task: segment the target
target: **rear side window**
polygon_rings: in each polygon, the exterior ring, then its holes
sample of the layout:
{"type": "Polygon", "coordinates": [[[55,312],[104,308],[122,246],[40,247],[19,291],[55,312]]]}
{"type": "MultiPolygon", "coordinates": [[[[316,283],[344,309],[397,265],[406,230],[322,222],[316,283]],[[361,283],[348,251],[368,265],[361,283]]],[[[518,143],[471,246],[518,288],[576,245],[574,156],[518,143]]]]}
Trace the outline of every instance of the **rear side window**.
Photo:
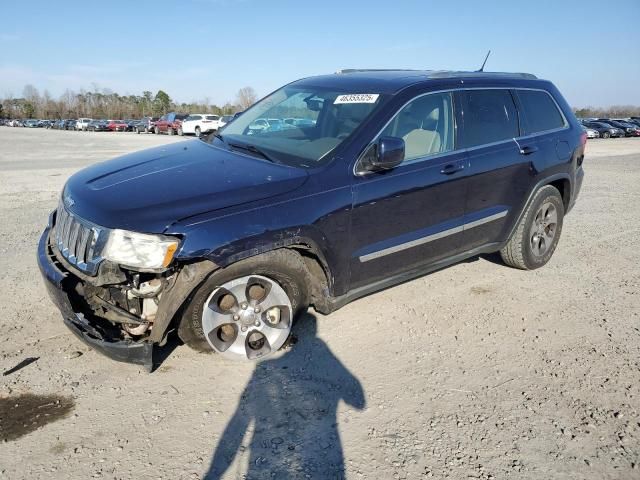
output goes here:
{"type": "Polygon", "coordinates": [[[462,107],[463,121],[462,143],[463,147],[468,148],[485,144],[511,139],[519,136],[519,123],[516,108],[510,92],[505,89],[490,89],[486,90],[474,90],[462,91],[460,95],[462,107]]]}
{"type": "Polygon", "coordinates": [[[525,122],[524,129],[526,134],[532,134],[564,127],[565,123],[564,119],[555,102],[547,92],[530,90],[518,90],[517,93],[521,103],[525,122]]]}

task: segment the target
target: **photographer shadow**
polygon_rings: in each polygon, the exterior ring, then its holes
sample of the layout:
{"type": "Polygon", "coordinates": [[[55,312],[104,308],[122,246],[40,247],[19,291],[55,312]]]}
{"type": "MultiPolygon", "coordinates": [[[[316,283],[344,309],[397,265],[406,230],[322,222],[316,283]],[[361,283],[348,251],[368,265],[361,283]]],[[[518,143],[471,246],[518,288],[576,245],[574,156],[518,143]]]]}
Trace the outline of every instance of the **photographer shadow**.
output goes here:
{"type": "MultiPolygon", "coordinates": [[[[337,408],[341,400],[354,408],[361,409],[365,406],[364,392],[360,383],[333,354],[325,343],[316,336],[316,317],[308,313],[297,321],[294,331],[299,339],[295,346],[271,359],[257,363],[253,374],[243,392],[237,409],[225,429],[214,452],[206,479],[220,479],[228,470],[237,455],[248,455],[248,471],[229,474],[230,478],[260,479],[317,478],[344,478],[344,459],[337,421],[337,408]]],[[[238,462],[245,465],[246,457],[238,462]]]]}

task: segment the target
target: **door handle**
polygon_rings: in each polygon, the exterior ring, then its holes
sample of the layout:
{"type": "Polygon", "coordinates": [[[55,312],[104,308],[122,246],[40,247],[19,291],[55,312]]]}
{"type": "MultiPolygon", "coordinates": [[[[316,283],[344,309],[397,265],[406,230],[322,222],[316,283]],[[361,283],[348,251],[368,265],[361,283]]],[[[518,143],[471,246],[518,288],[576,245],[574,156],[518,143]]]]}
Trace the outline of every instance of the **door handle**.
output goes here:
{"type": "Polygon", "coordinates": [[[454,164],[448,164],[441,169],[440,173],[446,175],[450,175],[464,169],[464,164],[462,163],[456,163],[454,164]]]}
{"type": "Polygon", "coordinates": [[[534,146],[524,146],[520,148],[519,153],[522,155],[529,155],[538,151],[538,147],[534,146]]]}

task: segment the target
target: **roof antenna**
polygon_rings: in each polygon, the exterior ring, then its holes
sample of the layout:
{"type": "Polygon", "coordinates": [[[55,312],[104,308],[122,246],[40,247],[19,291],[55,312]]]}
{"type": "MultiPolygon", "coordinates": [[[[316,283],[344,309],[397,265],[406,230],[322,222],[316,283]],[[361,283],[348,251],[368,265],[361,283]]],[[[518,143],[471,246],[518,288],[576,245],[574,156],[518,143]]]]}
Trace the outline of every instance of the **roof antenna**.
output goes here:
{"type": "Polygon", "coordinates": [[[483,72],[484,70],[485,65],[489,56],[491,52],[491,50],[489,50],[480,69],[476,71],[479,72],[483,72]]]}

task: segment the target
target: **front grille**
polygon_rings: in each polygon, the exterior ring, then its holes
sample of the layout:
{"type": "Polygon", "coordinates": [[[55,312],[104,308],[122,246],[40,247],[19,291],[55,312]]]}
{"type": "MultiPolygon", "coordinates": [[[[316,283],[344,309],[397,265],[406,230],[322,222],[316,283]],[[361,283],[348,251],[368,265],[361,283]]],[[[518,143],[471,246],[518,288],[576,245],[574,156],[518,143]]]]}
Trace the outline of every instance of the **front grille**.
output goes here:
{"type": "Polygon", "coordinates": [[[56,222],[54,228],[54,239],[57,249],[67,262],[84,272],[92,275],[96,273],[99,264],[102,259],[99,255],[98,247],[100,242],[102,229],[81,219],[69,212],[61,205],[57,209],[56,222]]]}

